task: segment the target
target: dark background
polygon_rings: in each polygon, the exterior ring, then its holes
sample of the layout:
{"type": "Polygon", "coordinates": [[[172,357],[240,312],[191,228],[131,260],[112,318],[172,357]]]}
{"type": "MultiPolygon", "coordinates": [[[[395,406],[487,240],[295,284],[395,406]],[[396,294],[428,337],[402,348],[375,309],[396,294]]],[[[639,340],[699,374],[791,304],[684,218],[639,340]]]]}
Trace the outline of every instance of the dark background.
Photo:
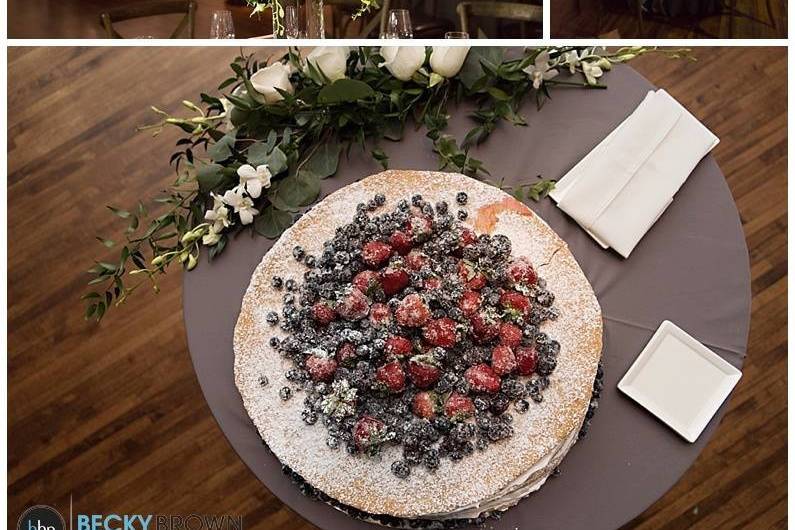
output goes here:
{"type": "MultiPolygon", "coordinates": [[[[8,453],[9,527],[14,527],[21,512],[31,504],[47,503],[68,514],[69,495],[82,513],[226,513],[243,515],[245,528],[313,528],[269,493],[231,450],[204,402],[188,355],[182,318],[181,275],[177,270],[163,278],[160,295],[136,292],[125,306],[112,310],[100,326],[83,321],[80,298],[93,260],[111,257],[94,235],[119,239],[123,228],[103,205],[133,206],[138,199],[154,195],[174,179],[167,162],[178,133],[168,130],[156,140],[134,128],[152,120],[149,104],[178,113],[181,100],[212,90],[224,77],[237,48],[64,48],[10,48],[9,53],[9,212],[9,372],[8,453]]],[[[698,48],[698,63],[643,57],[632,65],[667,90],[722,139],[713,153],[729,183],[741,216],[750,255],[753,298],[749,346],[741,380],[730,399],[730,409],[708,447],[676,486],[627,528],[785,528],[787,511],[787,215],[786,48],[698,48]]]]}

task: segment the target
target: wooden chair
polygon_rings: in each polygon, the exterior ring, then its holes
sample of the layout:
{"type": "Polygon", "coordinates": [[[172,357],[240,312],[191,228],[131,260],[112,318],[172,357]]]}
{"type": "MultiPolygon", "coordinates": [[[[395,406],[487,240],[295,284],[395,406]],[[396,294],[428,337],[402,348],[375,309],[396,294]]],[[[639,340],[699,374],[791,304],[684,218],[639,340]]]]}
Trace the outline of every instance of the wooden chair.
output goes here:
{"type": "MultiPolygon", "coordinates": [[[[332,7],[332,34],[334,38],[343,38],[347,37],[347,31],[352,21],[353,23],[352,15],[359,10],[361,4],[361,0],[325,0],[324,4],[332,7]]],[[[363,22],[362,28],[358,36],[360,38],[366,38],[372,34],[378,29],[378,35],[375,35],[376,39],[384,31],[388,12],[390,8],[390,0],[381,0],[379,3],[381,7],[379,10],[369,13],[363,22]]]]}
{"type": "MultiPolygon", "coordinates": [[[[643,0],[635,0],[635,8],[637,20],[638,33],[638,37],[643,37],[643,0]]],[[[598,32],[602,32],[602,21],[604,9],[604,0],[599,0],[597,19],[598,32]]],[[[576,7],[578,14],[581,12],[581,0],[577,0],[576,7]]]]}
{"type": "Polygon", "coordinates": [[[497,19],[518,21],[524,23],[543,23],[543,7],[539,5],[523,4],[522,3],[498,1],[463,1],[458,4],[456,9],[460,19],[461,31],[471,34],[469,18],[472,16],[497,19]]]}
{"type": "Polygon", "coordinates": [[[106,33],[107,38],[125,38],[113,28],[113,24],[127,20],[145,17],[184,13],[183,17],[169,38],[177,38],[187,27],[187,38],[194,38],[195,15],[198,3],[194,0],[150,0],[145,2],[137,2],[111,9],[100,14],[100,22],[106,33]]]}

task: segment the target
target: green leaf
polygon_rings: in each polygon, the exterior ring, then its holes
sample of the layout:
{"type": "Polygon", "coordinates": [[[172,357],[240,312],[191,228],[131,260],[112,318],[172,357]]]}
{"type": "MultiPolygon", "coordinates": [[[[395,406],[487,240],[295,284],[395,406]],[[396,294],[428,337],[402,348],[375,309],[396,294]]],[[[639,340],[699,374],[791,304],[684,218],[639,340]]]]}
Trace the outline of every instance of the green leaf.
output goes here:
{"type": "Polygon", "coordinates": [[[267,165],[272,175],[276,175],[284,171],[287,167],[287,157],[284,152],[278,147],[273,147],[269,149],[268,145],[261,142],[257,142],[249,147],[246,154],[248,163],[255,167],[263,164],[267,165]]]}
{"type": "Polygon", "coordinates": [[[472,47],[469,52],[462,68],[458,76],[466,88],[471,89],[476,82],[485,75],[487,70],[495,70],[504,61],[504,48],[500,47],[472,47]]]}
{"type": "Polygon", "coordinates": [[[236,131],[233,131],[225,135],[218,141],[207,149],[208,156],[215,162],[220,162],[226,160],[232,156],[236,138],[236,131]]]}
{"type": "Polygon", "coordinates": [[[388,169],[388,165],[389,159],[388,155],[380,148],[375,147],[371,152],[371,154],[376,161],[378,161],[385,170],[388,169]]]}
{"type": "Polygon", "coordinates": [[[374,94],[374,90],[366,82],[352,79],[345,78],[334,81],[332,84],[324,86],[318,93],[318,102],[321,104],[332,104],[348,102],[354,102],[368,98],[374,94]]]}
{"type": "Polygon", "coordinates": [[[555,180],[543,179],[538,182],[528,187],[527,194],[528,198],[537,201],[545,197],[555,188],[556,182],[555,180]]]}
{"type": "Polygon", "coordinates": [[[301,175],[290,175],[275,184],[269,198],[273,204],[279,209],[289,211],[298,211],[301,207],[312,203],[317,197],[320,191],[320,185],[318,179],[301,175]]]}
{"type": "Polygon", "coordinates": [[[217,187],[222,181],[224,177],[223,168],[220,164],[207,164],[202,166],[198,169],[196,178],[199,185],[199,188],[202,193],[208,193],[217,187]]]}
{"type": "Polygon", "coordinates": [[[434,72],[432,72],[429,79],[429,85],[428,83],[429,88],[434,86],[438,84],[444,80],[444,77],[434,72]]]}
{"type": "Polygon", "coordinates": [[[336,142],[330,141],[319,146],[301,168],[298,174],[303,177],[312,177],[318,179],[324,179],[335,174],[337,170],[341,149],[341,145],[336,142]]]}
{"type": "Polygon", "coordinates": [[[265,208],[255,220],[254,225],[254,230],[262,236],[270,239],[274,239],[280,236],[293,222],[293,218],[290,213],[277,209],[272,204],[265,208]]]}

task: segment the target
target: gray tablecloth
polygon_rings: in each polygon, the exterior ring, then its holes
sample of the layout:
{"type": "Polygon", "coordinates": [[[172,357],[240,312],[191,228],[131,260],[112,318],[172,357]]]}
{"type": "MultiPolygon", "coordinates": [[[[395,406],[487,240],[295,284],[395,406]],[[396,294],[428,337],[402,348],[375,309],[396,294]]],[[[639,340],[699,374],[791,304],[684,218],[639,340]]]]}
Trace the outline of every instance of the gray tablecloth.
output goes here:
{"type": "MultiPolygon", "coordinates": [[[[562,464],[562,473],[510,511],[499,521],[488,524],[490,528],[605,529],[620,527],[655,501],[681,477],[708,441],[723,414],[724,406],[695,444],[690,444],[616,390],[616,384],[661,322],[669,318],[737,367],[741,367],[746,348],[750,309],[750,289],[748,257],[741,224],[727,184],[712,157],[702,160],[669,207],[627,260],[601,248],[547,199],[532,206],[568,243],[593,286],[604,311],[605,390],[590,434],[573,448],[562,464]]],[[[190,351],[200,384],[211,409],[232,446],[260,480],[295,511],[322,528],[370,528],[325,505],[302,496],[281,472],[279,462],[265,449],[244,410],[233,380],[232,335],[242,298],[252,272],[271,243],[263,238],[239,237],[221,258],[184,275],[184,313],[190,351]]],[[[538,113],[530,100],[524,112],[530,123],[525,129],[502,125],[476,153],[496,177],[504,177],[508,183],[529,180],[539,174],[553,179],[563,175],[632,111],[651,85],[630,67],[619,67],[605,77],[609,90],[555,89],[552,100],[538,113]]],[[[397,143],[385,143],[393,168],[436,169],[437,161],[421,131],[397,143]]],[[[324,183],[324,194],[380,170],[376,164],[355,150],[350,159],[342,162],[338,175],[324,183]]],[[[450,130],[461,139],[471,125],[463,108],[451,119],[450,130]]]]}

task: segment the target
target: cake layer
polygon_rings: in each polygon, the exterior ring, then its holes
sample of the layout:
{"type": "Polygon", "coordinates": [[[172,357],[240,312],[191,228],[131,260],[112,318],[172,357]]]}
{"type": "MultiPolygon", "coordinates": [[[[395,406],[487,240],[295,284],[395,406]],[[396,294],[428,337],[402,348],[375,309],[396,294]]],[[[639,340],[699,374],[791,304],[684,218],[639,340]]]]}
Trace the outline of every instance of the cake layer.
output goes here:
{"type": "Polygon", "coordinates": [[[245,406],[258,431],[275,455],[313,486],[343,504],[373,514],[385,514],[400,518],[468,517],[477,512],[510,506],[542,483],[573,444],[590,400],[592,386],[601,352],[602,325],[600,308],[589,284],[564,242],[531,210],[495,187],[456,174],[406,171],[391,171],[372,176],[339,190],[316,205],[279,239],[255,270],[244,298],[235,333],[235,378],[245,406]],[[292,258],[292,248],[300,244],[307,252],[318,254],[323,242],[333,237],[336,228],[352,219],[357,203],[369,200],[376,192],[385,194],[390,209],[400,200],[420,192],[428,201],[453,200],[457,191],[465,191],[470,195],[468,224],[480,233],[503,234],[513,242],[513,255],[529,257],[556,296],[555,306],[561,313],[557,320],[543,323],[542,329],[561,343],[556,365],[542,403],[532,403],[527,413],[514,415],[514,435],[458,463],[444,459],[435,473],[416,467],[407,479],[397,478],[390,470],[390,463],[399,457],[399,447],[387,446],[379,459],[349,455],[342,449],[330,449],[326,444],[326,430],[321,424],[308,426],[300,419],[303,399],[300,394],[285,402],[278,396],[280,387],[290,384],[283,375],[292,364],[267,344],[271,336],[283,333],[265,322],[266,313],[280,310],[281,294],[269,285],[273,275],[300,280],[303,273],[292,258]],[[270,383],[262,386],[263,377],[270,383]]]}

